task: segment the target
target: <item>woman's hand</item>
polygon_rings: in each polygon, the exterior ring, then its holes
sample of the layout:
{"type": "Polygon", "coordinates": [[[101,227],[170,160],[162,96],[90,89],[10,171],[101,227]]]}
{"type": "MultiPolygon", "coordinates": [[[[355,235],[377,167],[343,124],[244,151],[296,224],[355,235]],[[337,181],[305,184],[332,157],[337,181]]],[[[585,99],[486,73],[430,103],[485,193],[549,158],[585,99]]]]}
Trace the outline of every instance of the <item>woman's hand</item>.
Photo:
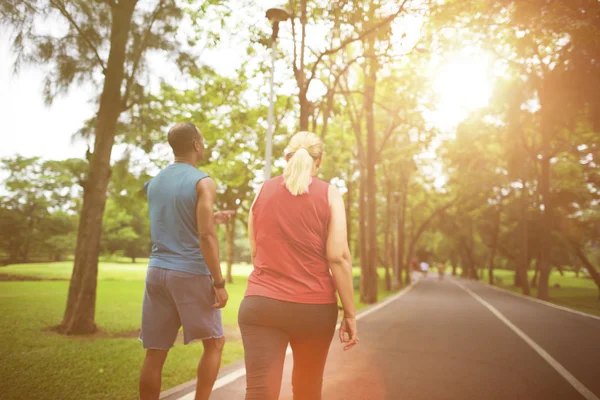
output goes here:
{"type": "Polygon", "coordinates": [[[340,343],[347,343],[344,347],[344,351],[348,350],[355,346],[359,341],[357,327],[356,319],[353,317],[344,317],[341,323],[339,331],[340,343]]]}

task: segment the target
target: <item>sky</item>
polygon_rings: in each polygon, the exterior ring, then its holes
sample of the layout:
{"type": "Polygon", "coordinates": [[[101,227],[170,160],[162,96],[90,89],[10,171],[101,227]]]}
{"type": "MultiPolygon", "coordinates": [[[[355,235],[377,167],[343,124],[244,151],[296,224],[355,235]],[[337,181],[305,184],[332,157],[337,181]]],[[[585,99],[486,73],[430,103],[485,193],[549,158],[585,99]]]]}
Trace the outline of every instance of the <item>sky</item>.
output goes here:
{"type": "Polygon", "coordinates": [[[0,147],[0,159],[17,153],[26,156],[42,156],[46,158],[60,159],[84,156],[86,147],[84,143],[72,143],[71,137],[94,112],[94,108],[88,101],[92,95],[81,88],[74,89],[65,96],[58,98],[51,107],[47,107],[44,103],[42,92],[43,73],[35,68],[25,67],[16,76],[13,72],[13,65],[14,57],[10,50],[10,43],[8,35],[0,35],[0,129],[2,140],[0,147]]]}
{"type": "MultiPolygon", "coordinates": [[[[0,114],[2,142],[0,149],[0,158],[17,154],[25,156],[40,156],[46,159],[63,159],[71,157],[83,158],[87,145],[80,141],[73,141],[72,136],[96,110],[96,106],[90,101],[96,93],[90,88],[74,87],[65,95],[56,98],[51,106],[45,105],[42,94],[43,72],[39,69],[27,66],[21,69],[17,75],[13,73],[14,56],[10,50],[10,37],[6,34],[0,34],[0,114]]],[[[489,60],[468,55],[459,54],[448,60],[447,65],[437,77],[432,77],[435,89],[440,93],[440,108],[425,116],[433,125],[449,131],[466,114],[466,110],[485,104],[489,95],[489,80],[485,73],[489,60]]],[[[220,72],[233,73],[240,60],[239,52],[245,49],[238,46],[248,40],[240,33],[236,33],[216,50],[207,49],[202,52],[202,60],[217,68],[220,72]]],[[[282,90],[295,90],[290,66],[278,62],[276,80],[289,80],[282,90]]],[[[261,10],[257,10],[256,15],[240,15],[238,20],[248,24],[263,24],[268,31],[268,24],[261,10]]],[[[291,48],[291,33],[286,25],[281,27],[279,46],[291,48]]],[[[418,33],[420,21],[404,21],[400,26],[409,27],[413,34],[418,33]]],[[[320,49],[323,45],[320,34],[308,39],[311,48],[320,49]]],[[[167,68],[156,62],[155,74],[168,75],[167,68]]],[[[265,0],[260,7],[265,9],[276,4],[271,0],[265,0]]],[[[267,96],[260,96],[264,102],[267,96]]],[[[315,93],[319,89],[315,84],[315,93]]]]}
{"type": "MultiPolygon", "coordinates": [[[[72,137],[82,126],[84,121],[92,117],[98,109],[90,100],[98,93],[90,88],[72,87],[67,94],[56,98],[51,106],[45,105],[42,93],[44,74],[39,68],[28,66],[22,68],[18,74],[14,74],[13,63],[15,58],[11,51],[9,34],[5,31],[0,31],[0,135],[4,141],[0,147],[0,158],[18,154],[29,157],[40,156],[46,159],[63,159],[73,157],[84,158],[87,145],[81,141],[73,141],[72,137]]],[[[202,50],[202,60],[215,67],[222,73],[233,73],[240,60],[238,43],[246,41],[241,34],[237,34],[232,38],[228,38],[219,50],[202,50]]],[[[255,25],[262,22],[268,27],[263,8],[277,5],[275,0],[264,0],[255,15],[239,15],[232,23],[243,21],[255,25]]],[[[163,76],[170,74],[170,68],[161,62],[153,63],[160,65],[154,69],[156,73],[163,76]]]]}

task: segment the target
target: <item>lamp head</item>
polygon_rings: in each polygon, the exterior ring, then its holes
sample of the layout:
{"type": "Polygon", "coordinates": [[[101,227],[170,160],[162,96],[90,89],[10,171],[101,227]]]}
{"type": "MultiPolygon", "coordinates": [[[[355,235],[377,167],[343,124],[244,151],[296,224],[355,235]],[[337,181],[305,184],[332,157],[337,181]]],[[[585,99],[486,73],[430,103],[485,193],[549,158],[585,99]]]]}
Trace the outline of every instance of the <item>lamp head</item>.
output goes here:
{"type": "Polygon", "coordinates": [[[291,16],[290,12],[282,8],[279,8],[275,7],[277,8],[272,8],[268,9],[266,13],[266,17],[272,22],[283,22],[288,20],[291,16]]]}

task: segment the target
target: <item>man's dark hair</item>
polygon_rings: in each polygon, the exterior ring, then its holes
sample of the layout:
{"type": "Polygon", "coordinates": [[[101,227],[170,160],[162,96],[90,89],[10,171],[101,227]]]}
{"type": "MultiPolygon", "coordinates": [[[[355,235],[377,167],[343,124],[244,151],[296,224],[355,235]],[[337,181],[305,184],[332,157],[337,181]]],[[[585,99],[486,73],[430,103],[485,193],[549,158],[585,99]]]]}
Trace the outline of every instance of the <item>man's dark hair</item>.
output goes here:
{"type": "Polygon", "coordinates": [[[169,130],[168,135],[168,141],[173,150],[174,154],[177,156],[183,156],[195,151],[194,150],[194,143],[203,140],[196,126],[192,123],[188,122],[178,123],[169,130]]]}

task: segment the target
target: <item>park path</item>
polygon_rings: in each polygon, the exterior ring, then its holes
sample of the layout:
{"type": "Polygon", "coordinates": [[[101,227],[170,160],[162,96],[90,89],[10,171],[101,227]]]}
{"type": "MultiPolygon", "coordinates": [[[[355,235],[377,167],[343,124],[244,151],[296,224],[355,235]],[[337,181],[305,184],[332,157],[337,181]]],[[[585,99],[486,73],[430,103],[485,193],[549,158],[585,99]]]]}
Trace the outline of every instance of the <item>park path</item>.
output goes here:
{"type": "MultiPolygon", "coordinates": [[[[351,351],[344,353],[338,341],[332,343],[324,379],[323,400],[391,400],[484,399],[563,400],[578,399],[599,400],[600,393],[600,319],[580,315],[514,296],[477,283],[447,278],[443,282],[432,276],[421,280],[407,292],[365,316],[359,322],[361,344],[351,351]]],[[[244,398],[245,377],[237,364],[221,373],[220,387],[214,390],[211,400],[240,400],[244,398]]],[[[292,400],[290,377],[293,360],[288,355],[280,399],[292,400]]],[[[193,399],[193,393],[178,392],[168,399],[193,399]]]]}

